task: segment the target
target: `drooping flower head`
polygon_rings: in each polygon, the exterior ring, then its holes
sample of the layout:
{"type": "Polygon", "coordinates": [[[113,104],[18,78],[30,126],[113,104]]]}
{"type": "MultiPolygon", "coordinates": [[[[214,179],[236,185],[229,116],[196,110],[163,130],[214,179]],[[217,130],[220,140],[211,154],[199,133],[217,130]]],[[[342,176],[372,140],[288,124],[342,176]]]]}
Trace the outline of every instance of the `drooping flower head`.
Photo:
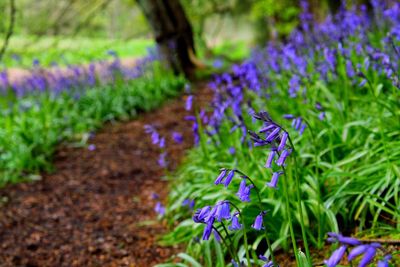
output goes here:
{"type": "Polygon", "coordinates": [[[263,229],[263,218],[265,215],[267,211],[263,211],[259,213],[255,219],[254,223],[252,224],[252,228],[257,229],[255,230],[259,230],[263,229]]]}

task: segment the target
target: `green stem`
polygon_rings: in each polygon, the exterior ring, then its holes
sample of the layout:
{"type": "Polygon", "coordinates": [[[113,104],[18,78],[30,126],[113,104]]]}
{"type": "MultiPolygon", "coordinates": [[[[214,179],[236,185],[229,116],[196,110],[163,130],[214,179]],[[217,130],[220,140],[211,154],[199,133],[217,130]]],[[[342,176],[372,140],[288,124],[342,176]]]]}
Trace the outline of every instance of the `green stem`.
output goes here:
{"type": "Polygon", "coordinates": [[[228,250],[231,255],[232,259],[236,258],[235,257],[234,253],[232,252],[231,247],[227,245],[227,243],[225,239],[218,230],[215,226],[211,227],[213,228],[213,230],[217,232],[223,242],[223,243],[228,250]]]}
{"type": "MultiPolygon", "coordinates": [[[[269,238],[268,236],[268,232],[266,226],[265,222],[264,224],[264,219],[263,217],[264,232],[264,236],[267,243],[270,255],[271,255],[271,259],[275,266],[275,261],[271,243],[269,238]]],[[[257,194],[258,200],[258,205],[261,213],[263,210],[262,206],[261,197],[259,191],[257,187],[250,177],[249,177],[240,171],[237,171],[241,174],[247,178],[245,179],[248,179],[254,187],[255,190],[257,194]]]]}
{"type": "Polygon", "coordinates": [[[248,266],[252,267],[251,266],[251,262],[250,258],[248,242],[247,233],[246,225],[244,219],[243,215],[242,214],[237,206],[231,202],[229,202],[237,211],[239,214],[241,218],[241,220],[243,227],[244,242],[245,248],[246,258],[248,262],[248,266]]]}
{"type": "MultiPolygon", "coordinates": [[[[221,223],[221,224],[230,242],[230,248],[233,253],[235,251],[233,246],[234,244],[232,239],[224,223],[223,222],[222,220],[221,223]]],[[[239,264],[239,259],[236,253],[235,255],[235,259],[239,264]]]]}
{"type": "MultiPolygon", "coordinates": [[[[295,180],[297,195],[297,200],[300,218],[300,223],[302,235],[303,240],[306,254],[309,265],[312,266],[311,257],[308,244],[305,228],[304,223],[304,217],[302,209],[302,205],[301,194],[299,177],[298,172],[298,168],[296,151],[294,147],[293,143],[289,135],[288,134],[288,139],[291,146],[293,150],[295,165],[295,180]]],[[[285,177],[287,177],[286,175],[285,173],[285,177]]],[[[282,168],[284,168],[283,165],[282,168]]]]}

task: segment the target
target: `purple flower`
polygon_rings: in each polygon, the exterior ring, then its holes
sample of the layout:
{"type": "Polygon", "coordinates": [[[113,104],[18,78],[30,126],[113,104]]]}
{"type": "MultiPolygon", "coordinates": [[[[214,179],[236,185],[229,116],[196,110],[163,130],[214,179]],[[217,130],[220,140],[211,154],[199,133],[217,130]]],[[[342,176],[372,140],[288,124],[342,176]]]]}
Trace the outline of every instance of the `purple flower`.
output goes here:
{"type": "Polygon", "coordinates": [[[228,175],[227,175],[225,180],[224,182],[224,186],[227,187],[228,187],[228,186],[232,180],[234,176],[235,172],[235,170],[231,170],[228,175]]]}
{"type": "Polygon", "coordinates": [[[301,128],[300,126],[299,134],[302,135],[307,125],[305,124],[307,123],[302,123],[301,128]]]}
{"type": "Polygon", "coordinates": [[[226,201],[219,204],[215,215],[217,220],[218,220],[220,223],[222,219],[229,219],[231,218],[230,211],[230,207],[229,202],[226,201]]]}
{"type": "Polygon", "coordinates": [[[232,258],[231,262],[233,266],[234,267],[239,267],[238,263],[234,260],[232,258]]]}
{"type": "Polygon", "coordinates": [[[369,246],[365,244],[366,245],[360,245],[356,247],[351,250],[348,256],[348,260],[351,261],[358,256],[362,254],[367,250],[369,246]]]}
{"type": "Polygon", "coordinates": [[[234,155],[236,151],[235,148],[236,147],[230,147],[229,149],[229,153],[232,155],[234,155]]]}
{"type": "Polygon", "coordinates": [[[282,135],[280,143],[278,147],[278,151],[279,151],[283,150],[286,144],[286,142],[288,137],[288,133],[286,132],[285,131],[282,135]]]}
{"type": "Polygon", "coordinates": [[[154,209],[156,213],[162,216],[166,215],[165,214],[165,207],[160,203],[162,202],[157,202],[155,207],[154,209]]]}
{"type": "Polygon", "coordinates": [[[367,249],[365,252],[363,257],[359,263],[359,267],[364,267],[371,263],[375,256],[376,252],[376,247],[375,247],[371,244],[367,249]]]}
{"type": "Polygon", "coordinates": [[[189,111],[192,109],[193,99],[193,95],[189,95],[186,100],[185,107],[186,110],[189,111]]]}
{"type": "Polygon", "coordinates": [[[273,142],[271,141],[275,140],[279,133],[281,129],[282,128],[276,127],[266,138],[265,140],[268,142],[273,142]]]}
{"type": "Polygon", "coordinates": [[[172,137],[175,143],[180,144],[183,142],[183,136],[182,134],[177,132],[173,132],[172,135],[172,137]]]}
{"type": "Polygon", "coordinates": [[[254,186],[252,184],[248,186],[246,186],[246,180],[245,178],[241,181],[240,185],[239,190],[237,194],[237,195],[242,202],[250,202],[250,192],[251,190],[254,186]]]}
{"type": "Polygon", "coordinates": [[[267,159],[265,166],[267,168],[271,168],[272,166],[272,162],[276,154],[276,151],[275,150],[271,150],[267,159]]]}
{"type": "Polygon", "coordinates": [[[222,183],[223,178],[226,176],[227,170],[228,169],[223,168],[225,169],[222,169],[219,175],[215,181],[214,184],[217,185],[221,183],[222,183]]]}
{"type": "Polygon", "coordinates": [[[343,257],[346,251],[347,247],[348,246],[343,245],[341,246],[333,252],[331,256],[328,260],[324,260],[324,262],[327,266],[328,267],[336,267],[339,263],[343,257]]]}
{"type": "Polygon", "coordinates": [[[232,217],[231,221],[231,225],[227,227],[229,228],[228,229],[233,231],[238,230],[240,230],[242,228],[242,224],[239,223],[239,219],[238,217],[239,213],[237,212],[235,212],[232,217]]]}
{"type": "Polygon", "coordinates": [[[165,148],[165,138],[163,137],[159,139],[159,147],[161,148],[165,148]]]}
{"type": "Polygon", "coordinates": [[[386,255],[383,259],[384,260],[379,260],[377,264],[377,267],[389,267],[389,261],[391,260],[392,256],[393,255],[388,254],[390,255],[386,255]]]}
{"type": "Polygon", "coordinates": [[[188,206],[188,208],[192,210],[194,208],[194,204],[195,204],[194,200],[188,199],[186,199],[182,202],[182,206],[188,206]]]}
{"type": "Polygon", "coordinates": [[[263,211],[259,213],[255,219],[254,223],[252,224],[252,228],[256,229],[257,230],[261,230],[263,227],[263,217],[265,216],[266,212],[267,211],[263,211]]]}
{"type": "Polygon", "coordinates": [[[91,144],[88,146],[88,150],[90,151],[94,151],[96,148],[97,147],[93,144],[91,144]]]}
{"type": "Polygon", "coordinates": [[[164,152],[160,154],[158,161],[159,166],[163,168],[166,168],[167,166],[166,158],[167,152],[164,152]]]}
{"type": "Polygon", "coordinates": [[[289,155],[290,154],[289,150],[285,150],[287,149],[283,150],[283,151],[280,156],[276,162],[277,165],[280,166],[284,165],[286,159],[289,155]]]}
{"type": "Polygon", "coordinates": [[[273,267],[274,265],[274,263],[268,259],[268,258],[263,255],[259,255],[259,259],[265,262],[266,263],[261,266],[264,267],[273,267]]]}
{"type": "Polygon", "coordinates": [[[201,209],[198,209],[195,213],[192,218],[194,222],[198,223],[202,222],[206,221],[205,220],[208,216],[210,212],[211,208],[210,206],[206,206],[201,209]]]}
{"type": "Polygon", "coordinates": [[[277,172],[274,172],[270,182],[269,182],[266,184],[268,187],[275,188],[277,187],[278,180],[280,175],[281,175],[284,173],[281,171],[277,172]]]}
{"type": "Polygon", "coordinates": [[[212,217],[207,223],[204,229],[202,239],[205,240],[209,240],[209,238],[212,232],[213,228],[213,224],[215,220],[216,219],[212,217]]]}

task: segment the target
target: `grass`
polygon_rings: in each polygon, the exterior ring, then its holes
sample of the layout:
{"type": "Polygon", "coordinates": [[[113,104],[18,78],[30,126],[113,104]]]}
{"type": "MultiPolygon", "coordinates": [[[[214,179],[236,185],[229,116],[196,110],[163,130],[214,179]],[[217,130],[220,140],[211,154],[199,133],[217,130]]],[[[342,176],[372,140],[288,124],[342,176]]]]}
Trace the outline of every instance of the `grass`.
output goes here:
{"type": "Polygon", "coordinates": [[[150,39],[143,39],[138,38],[130,40],[116,40],[96,38],[73,37],[75,38],[58,36],[58,37],[45,36],[43,37],[28,36],[13,36],[10,40],[9,46],[3,59],[2,65],[8,67],[31,67],[34,60],[39,60],[42,66],[49,66],[55,62],[62,65],[73,64],[81,64],[88,63],[95,60],[102,60],[107,58],[107,50],[113,50],[121,57],[144,57],[147,53],[147,48],[154,45],[154,41],[150,39]]]}

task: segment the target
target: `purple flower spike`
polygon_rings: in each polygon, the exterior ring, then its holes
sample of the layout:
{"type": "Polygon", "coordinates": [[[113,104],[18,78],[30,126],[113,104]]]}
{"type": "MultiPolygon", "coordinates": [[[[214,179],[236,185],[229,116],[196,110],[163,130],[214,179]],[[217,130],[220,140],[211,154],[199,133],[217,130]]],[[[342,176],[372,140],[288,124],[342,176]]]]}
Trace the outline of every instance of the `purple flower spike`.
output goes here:
{"type": "Polygon", "coordinates": [[[265,165],[266,168],[271,168],[272,166],[272,162],[276,154],[276,152],[277,151],[271,150],[268,157],[267,161],[265,165]]]}
{"type": "Polygon", "coordinates": [[[222,219],[229,219],[231,218],[230,211],[230,207],[229,202],[224,202],[219,205],[218,206],[216,214],[216,217],[219,222],[221,222],[222,219]]]}
{"type": "Polygon", "coordinates": [[[280,166],[284,165],[286,159],[289,155],[289,151],[285,149],[280,156],[276,162],[277,165],[280,166]]]}
{"type": "Polygon", "coordinates": [[[162,216],[166,215],[165,214],[165,207],[160,203],[162,202],[157,202],[155,207],[154,209],[156,213],[162,216]]]}
{"type": "Polygon", "coordinates": [[[282,134],[281,141],[278,147],[278,151],[279,151],[283,150],[286,144],[288,136],[288,134],[289,133],[285,132],[282,134]]]}
{"type": "Polygon", "coordinates": [[[263,217],[266,213],[266,211],[263,211],[258,215],[257,216],[253,224],[252,223],[252,228],[256,229],[257,230],[261,230],[263,227],[263,217]]]}
{"type": "Polygon", "coordinates": [[[190,111],[192,109],[193,99],[193,95],[189,95],[187,98],[185,105],[185,109],[188,111],[190,111]]]}
{"type": "Polygon", "coordinates": [[[165,146],[165,139],[163,136],[159,141],[159,146],[160,148],[164,148],[165,146]]]}
{"type": "Polygon", "coordinates": [[[226,175],[227,171],[226,169],[222,169],[219,175],[215,181],[214,184],[217,185],[221,183],[223,179],[226,175]]]}
{"type": "Polygon", "coordinates": [[[284,173],[281,171],[277,172],[274,172],[272,177],[271,181],[266,184],[268,187],[275,188],[277,187],[278,180],[280,175],[281,175],[284,173]]]}
{"type": "Polygon", "coordinates": [[[224,186],[227,187],[228,187],[228,186],[232,180],[234,176],[235,172],[234,170],[231,170],[227,176],[224,182],[224,186]]]}
{"type": "Polygon", "coordinates": [[[375,256],[376,252],[376,248],[374,246],[370,246],[373,244],[371,244],[365,252],[364,255],[359,264],[359,267],[365,267],[370,263],[371,263],[375,256]]]}
{"type": "Polygon", "coordinates": [[[343,257],[346,251],[347,246],[343,245],[338,248],[338,249],[334,251],[329,259],[324,261],[327,267],[336,267],[339,263],[343,257]]]}
{"type": "Polygon", "coordinates": [[[209,238],[212,232],[213,228],[213,224],[215,219],[213,218],[211,218],[206,225],[204,229],[202,239],[205,240],[209,240],[209,238]]]}
{"type": "Polygon", "coordinates": [[[172,135],[172,137],[175,143],[180,144],[183,142],[183,135],[177,132],[173,132],[172,135]]]}
{"type": "Polygon", "coordinates": [[[321,112],[318,117],[320,121],[321,119],[321,121],[324,120],[325,116],[325,112],[321,112]]]}
{"type": "Polygon", "coordinates": [[[303,123],[303,125],[302,123],[299,131],[299,134],[302,135],[307,125],[305,124],[307,123],[303,123]]]}
{"type": "Polygon", "coordinates": [[[242,228],[242,224],[239,223],[238,214],[240,213],[236,212],[232,217],[231,221],[231,225],[227,227],[229,228],[228,229],[233,231],[238,230],[240,230],[242,228]]]}
{"type": "Polygon", "coordinates": [[[241,182],[237,195],[243,203],[244,202],[250,202],[250,193],[251,189],[255,186],[252,185],[246,186],[246,179],[243,179],[241,182]]]}

